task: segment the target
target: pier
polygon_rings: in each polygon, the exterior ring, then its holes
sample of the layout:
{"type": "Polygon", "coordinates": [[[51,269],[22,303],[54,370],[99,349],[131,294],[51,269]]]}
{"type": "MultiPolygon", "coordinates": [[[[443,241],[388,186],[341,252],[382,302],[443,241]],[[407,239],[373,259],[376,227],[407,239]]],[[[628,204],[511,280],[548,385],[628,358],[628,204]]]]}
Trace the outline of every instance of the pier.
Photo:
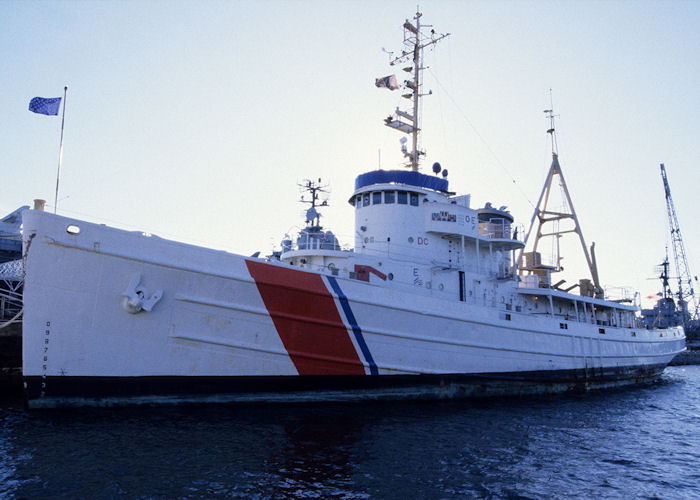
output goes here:
{"type": "Polygon", "coordinates": [[[0,400],[19,398],[22,394],[22,373],[21,368],[22,360],[21,337],[21,323],[13,323],[0,330],[0,400]]]}
{"type": "Polygon", "coordinates": [[[696,343],[694,344],[688,343],[686,351],[676,356],[669,364],[669,366],[697,365],[700,365],[700,344],[696,343]]]}

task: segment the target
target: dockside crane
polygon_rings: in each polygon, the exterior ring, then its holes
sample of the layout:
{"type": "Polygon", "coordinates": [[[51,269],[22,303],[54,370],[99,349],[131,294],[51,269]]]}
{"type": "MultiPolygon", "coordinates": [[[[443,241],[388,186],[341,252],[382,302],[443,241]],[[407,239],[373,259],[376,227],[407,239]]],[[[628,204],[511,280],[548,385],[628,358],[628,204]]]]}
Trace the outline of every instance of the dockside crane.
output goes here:
{"type": "Polygon", "coordinates": [[[695,330],[698,322],[698,298],[695,294],[693,286],[693,281],[697,281],[697,277],[692,277],[690,271],[686,256],[684,245],[672,197],[665,167],[663,163],[660,166],[665,192],[665,197],[675,264],[678,282],[677,303],[683,319],[683,325],[687,335],[690,330],[695,330]]]}

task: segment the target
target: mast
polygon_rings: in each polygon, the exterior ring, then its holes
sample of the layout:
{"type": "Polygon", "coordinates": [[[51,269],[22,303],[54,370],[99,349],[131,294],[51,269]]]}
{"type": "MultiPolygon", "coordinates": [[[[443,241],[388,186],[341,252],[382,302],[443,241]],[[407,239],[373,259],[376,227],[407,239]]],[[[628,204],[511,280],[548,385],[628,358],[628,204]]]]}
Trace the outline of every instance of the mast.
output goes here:
{"type": "Polygon", "coordinates": [[[315,209],[319,206],[329,206],[326,200],[317,205],[319,193],[328,193],[328,184],[322,184],[320,177],[317,182],[309,179],[304,179],[301,184],[297,184],[302,192],[308,192],[310,195],[310,199],[305,199],[303,193],[300,200],[300,201],[311,205],[309,209],[306,210],[306,221],[308,230],[319,231],[322,229],[320,222],[321,213],[315,209]]]}
{"type": "MultiPolygon", "coordinates": [[[[412,66],[401,68],[406,72],[412,74],[413,79],[404,81],[403,88],[410,91],[401,96],[412,101],[412,113],[406,112],[397,107],[394,114],[385,119],[385,125],[411,136],[411,147],[410,152],[406,144],[407,140],[404,136],[401,140],[403,154],[409,161],[407,165],[414,171],[419,171],[420,156],[426,153],[419,149],[419,134],[421,125],[420,114],[420,99],[425,95],[431,95],[432,91],[425,94],[421,93],[422,87],[423,55],[423,50],[450,35],[449,33],[437,35],[434,29],[430,30],[429,34],[425,34],[420,31],[424,28],[432,28],[432,26],[421,24],[422,13],[417,11],[413,19],[414,23],[407,19],[403,25],[404,31],[404,47],[400,56],[390,59],[390,66],[412,62],[412,66]]],[[[397,86],[388,88],[400,88],[397,86]]]]}
{"type": "MultiPolygon", "coordinates": [[[[417,171],[419,162],[418,143],[418,135],[421,124],[419,118],[419,106],[421,83],[422,48],[419,46],[420,20],[423,14],[417,13],[415,17],[416,23],[415,33],[416,39],[413,52],[414,75],[413,110],[413,116],[415,120],[414,130],[412,134],[412,145],[411,166],[413,171],[417,171]]],[[[412,26],[407,20],[403,28],[411,31],[412,26]]]]}
{"type": "Polygon", "coordinates": [[[672,299],[673,295],[670,286],[670,268],[669,270],[670,264],[668,258],[668,246],[666,249],[666,255],[664,261],[657,267],[657,271],[660,273],[659,278],[662,282],[663,294],[663,299],[672,299]]]}
{"type": "MultiPolygon", "coordinates": [[[[591,276],[594,287],[594,295],[601,298],[603,293],[600,285],[594,251],[594,242],[589,253],[563,174],[558,158],[556,135],[554,123],[555,116],[552,108],[544,111],[550,123],[550,127],[547,131],[551,138],[552,148],[552,163],[548,173],[528,230],[524,242],[526,246],[531,233],[536,224],[537,228],[532,253],[536,254],[539,241],[544,237],[554,237],[556,246],[556,266],[551,270],[556,272],[562,270],[561,259],[559,252],[559,240],[565,233],[574,233],[578,234],[582,248],[591,276]],[[559,182],[565,206],[561,212],[547,209],[555,175],[559,177],[559,182]],[[572,220],[574,225],[572,229],[563,229],[559,228],[559,222],[568,219],[572,220]],[[548,223],[552,223],[554,227],[551,232],[543,233],[543,226],[548,223]]],[[[517,263],[517,270],[524,271],[522,264],[525,246],[519,252],[517,263]]]]}

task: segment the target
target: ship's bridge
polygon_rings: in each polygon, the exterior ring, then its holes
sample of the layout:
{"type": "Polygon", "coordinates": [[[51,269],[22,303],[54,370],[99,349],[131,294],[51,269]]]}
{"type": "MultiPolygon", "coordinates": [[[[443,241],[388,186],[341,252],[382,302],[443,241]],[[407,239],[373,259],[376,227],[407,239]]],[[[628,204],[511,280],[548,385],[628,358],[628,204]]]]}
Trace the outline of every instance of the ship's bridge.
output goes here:
{"type": "Polygon", "coordinates": [[[400,184],[407,189],[418,188],[428,189],[448,194],[448,183],[447,179],[426,175],[416,171],[390,170],[376,170],[359,175],[356,179],[355,184],[355,194],[358,194],[371,186],[378,184],[400,184]]]}
{"type": "Polygon", "coordinates": [[[427,175],[414,171],[392,170],[376,170],[359,175],[356,179],[354,191],[348,202],[356,208],[369,207],[375,205],[403,205],[418,207],[427,202],[439,202],[448,203],[451,194],[448,190],[448,183],[447,179],[427,175]]]}
{"type": "Polygon", "coordinates": [[[474,254],[480,254],[479,246],[484,251],[510,251],[523,245],[518,238],[512,216],[502,207],[497,209],[488,204],[483,209],[470,208],[470,195],[455,196],[448,189],[448,181],[440,177],[422,174],[415,171],[379,170],[361,174],[356,178],[355,189],[349,203],[355,207],[355,252],[381,254],[390,253],[397,258],[446,262],[454,263],[457,253],[463,255],[459,260],[466,258],[467,247],[475,246],[474,254]]]}

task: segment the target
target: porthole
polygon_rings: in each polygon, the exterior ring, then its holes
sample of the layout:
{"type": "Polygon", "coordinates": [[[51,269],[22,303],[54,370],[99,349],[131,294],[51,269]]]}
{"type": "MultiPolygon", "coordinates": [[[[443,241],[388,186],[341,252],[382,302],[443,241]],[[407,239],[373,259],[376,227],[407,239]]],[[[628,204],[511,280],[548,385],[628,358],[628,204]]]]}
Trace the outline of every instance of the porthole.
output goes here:
{"type": "Polygon", "coordinates": [[[390,281],[393,280],[394,276],[393,273],[389,273],[387,276],[387,277],[390,281]]]}
{"type": "Polygon", "coordinates": [[[67,225],[66,232],[70,234],[76,235],[80,233],[80,227],[76,225],[72,224],[68,226],[67,225]]]}
{"type": "Polygon", "coordinates": [[[364,238],[364,243],[368,243],[369,242],[369,238],[367,237],[364,238]]]}
{"type": "Polygon", "coordinates": [[[439,284],[439,290],[442,290],[440,291],[444,290],[444,284],[440,283],[442,284],[439,284]]]}
{"type": "Polygon", "coordinates": [[[409,237],[408,240],[409,243],[413,243],[414,241],[413,237],[409,237]]]}

